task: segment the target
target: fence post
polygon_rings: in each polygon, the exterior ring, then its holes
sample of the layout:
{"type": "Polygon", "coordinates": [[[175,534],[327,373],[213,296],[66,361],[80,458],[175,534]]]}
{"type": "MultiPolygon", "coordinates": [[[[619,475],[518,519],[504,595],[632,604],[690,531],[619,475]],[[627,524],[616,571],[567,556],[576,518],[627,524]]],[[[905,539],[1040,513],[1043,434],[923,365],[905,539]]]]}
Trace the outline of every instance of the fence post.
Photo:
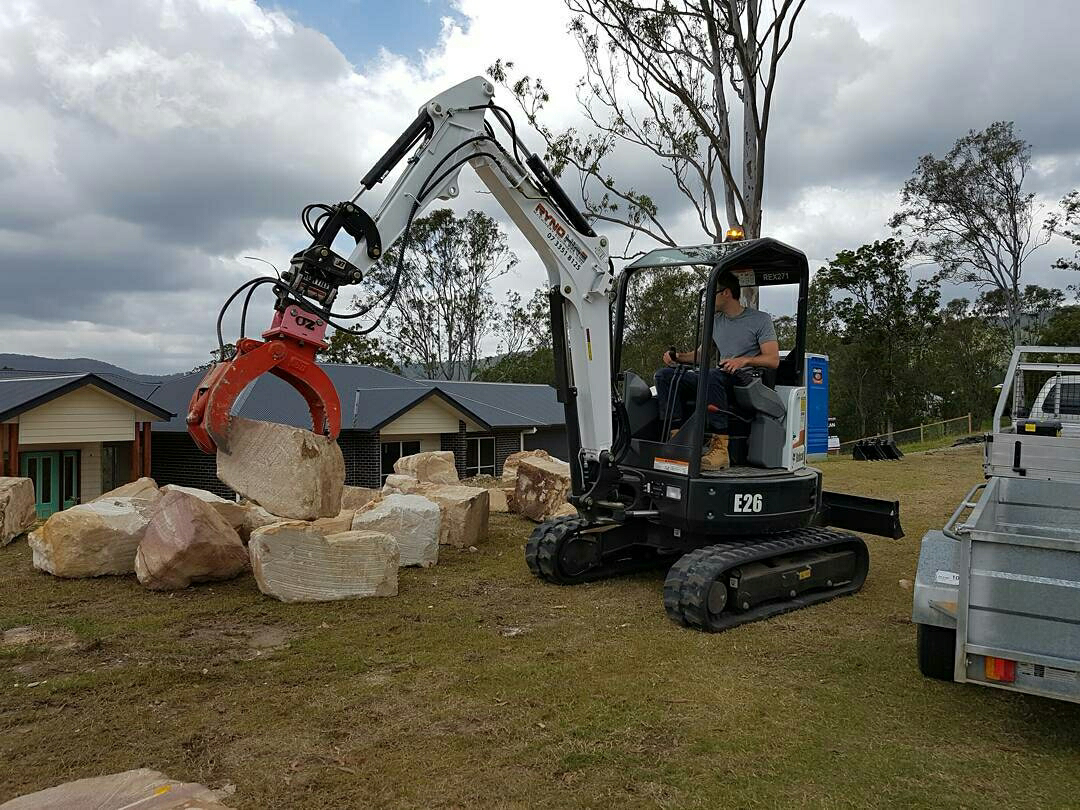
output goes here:
{"type": "Polygon", "coordinates": [[[923,443],[925,441],[924,434],[924,426],[922,425],[921,424],[919,428],[920,432],[920,443],[923,443]]]}
{"type": "Polygon", "coordinates": [[[973,432],[972,421],[972,414],[970,411],[967,416],[968,422],[968,434],[971,434],[973,432]]]}

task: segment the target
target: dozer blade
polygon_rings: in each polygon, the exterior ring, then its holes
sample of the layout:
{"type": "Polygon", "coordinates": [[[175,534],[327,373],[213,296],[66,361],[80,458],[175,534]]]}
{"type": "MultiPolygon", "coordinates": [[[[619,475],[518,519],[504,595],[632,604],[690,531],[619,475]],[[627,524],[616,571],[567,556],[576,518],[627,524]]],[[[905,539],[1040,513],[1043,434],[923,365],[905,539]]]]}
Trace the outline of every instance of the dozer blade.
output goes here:
{"type": "Polygon", "coordinates": [[[708,632],[719,632],[743,624],[788,612],[860,590],[868,573],[869,557],[865,544],[858,536],[826,529],[811,528],[793,531],[747,542],[727,542],[695,550],[681,557],[669,571],[664,588],[664,605],[669,618],[679,624],[708,632]]]}

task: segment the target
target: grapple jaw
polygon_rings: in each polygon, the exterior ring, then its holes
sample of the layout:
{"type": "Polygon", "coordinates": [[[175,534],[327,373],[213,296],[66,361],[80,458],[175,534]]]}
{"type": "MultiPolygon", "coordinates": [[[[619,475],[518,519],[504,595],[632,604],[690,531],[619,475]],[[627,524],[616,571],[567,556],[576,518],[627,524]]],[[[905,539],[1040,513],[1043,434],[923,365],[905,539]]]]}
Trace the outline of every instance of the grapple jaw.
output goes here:
{"type": "Polygon", "coordinates": [[[336,440],[340,431],[340,402],[333,383],[315,361],[316,352],[327,345],[323,339],[326,327],[322,320],[295,305],[276,313],[271,329],[263,333],[264,340],[242,338],[232,359],[216,363],[202,379],[192,395],[186,420],[189,433],[201,451],[212,454],[221,449],[228,453],[228,436],[232,407],[245,388],[264,373],[271,373],[293,386],[304,398],[310,411],[313,432],[336,440]]]}

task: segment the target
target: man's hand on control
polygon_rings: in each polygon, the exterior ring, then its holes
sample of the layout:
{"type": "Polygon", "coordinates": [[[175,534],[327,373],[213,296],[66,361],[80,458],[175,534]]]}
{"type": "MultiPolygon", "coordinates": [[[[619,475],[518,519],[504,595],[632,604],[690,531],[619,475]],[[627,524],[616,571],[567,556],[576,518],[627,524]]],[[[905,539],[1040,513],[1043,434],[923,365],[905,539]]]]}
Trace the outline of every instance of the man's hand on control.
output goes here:
{"type": "Polygon", "coordinates": [[[728,373],[733,373],[747,366],[749,357],[733,357],[722,361],[719,365],[720,369],[728,373]]]}

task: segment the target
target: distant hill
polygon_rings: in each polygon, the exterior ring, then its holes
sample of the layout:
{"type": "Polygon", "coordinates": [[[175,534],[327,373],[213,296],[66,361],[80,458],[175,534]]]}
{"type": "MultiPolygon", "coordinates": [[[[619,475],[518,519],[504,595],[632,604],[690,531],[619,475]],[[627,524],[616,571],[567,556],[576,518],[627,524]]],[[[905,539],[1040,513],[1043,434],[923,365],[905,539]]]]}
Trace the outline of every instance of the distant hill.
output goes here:
{"type": "Polygon", "coordinates": [[[142,382],[155,382],[167,379],[178,375],[153,375],[137,373],[106,362],[88,358],[73,358],[61,359],[19,354],[0,353],[0,370],[9,369],[24,371],[42,371],[64,373],[81,372],[114,374],[142,382]]]}

